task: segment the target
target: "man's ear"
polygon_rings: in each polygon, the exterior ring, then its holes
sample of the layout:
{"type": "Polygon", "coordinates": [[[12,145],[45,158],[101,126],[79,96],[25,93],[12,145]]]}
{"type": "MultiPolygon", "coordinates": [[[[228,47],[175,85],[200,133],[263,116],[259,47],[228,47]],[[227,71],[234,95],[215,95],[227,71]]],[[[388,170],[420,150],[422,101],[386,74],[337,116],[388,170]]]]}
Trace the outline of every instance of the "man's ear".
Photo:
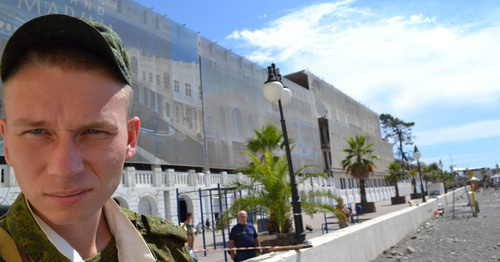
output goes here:
{"type": "Polygon", "coordinates": [[[7,130],[7,124],[5,119],[1,119],[0,122],[0,132],[3,138],[4,142],[4,151],[5,159],[8,164],[11,164],[9,155],[8,151],[6,135],[7,130]]]}
{"type": "Polygon", "coordinates": [[[129,160],[134,156],[136,152],[137,142],[138,137],[140,128],[140,120],[138,117],[134,117],[127,121],[127,129],[128,137],[126,154],[125,161],[129,160]]]}

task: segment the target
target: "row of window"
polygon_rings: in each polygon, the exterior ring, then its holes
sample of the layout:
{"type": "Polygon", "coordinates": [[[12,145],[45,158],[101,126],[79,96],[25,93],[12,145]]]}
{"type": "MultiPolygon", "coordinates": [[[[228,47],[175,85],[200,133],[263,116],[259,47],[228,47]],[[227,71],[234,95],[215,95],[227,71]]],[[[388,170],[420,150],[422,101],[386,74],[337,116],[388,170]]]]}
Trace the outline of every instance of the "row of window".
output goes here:
{"type": "MultiPolygon", "coordinates": [[[[168,90],[170,89],[170,78],[169,74],[165,72],[163,75],[163,87],[168,90]]],[[[148,81],[153,84],[153,73],[149,72],[147,75],[146,71],[142,71],[142,78],[144,81],[148,81]]],[[[191,83],[185,83],[185,95],[188,97],[192,97],[192,87],[191,83]]],[[[174,90],[176,93],[180,93],[180,84],[179,80],[174,80],[174,90]]],[[[161,86],[161,80],[160,75],[156,74],[156,84],[157,86],[161,86]]],[[[199,88],[199,95],[201,98],[201,88],[199,88]]]]}
{"type": "MultiPolygon", "coordinates": [[[[352,188],[359,188],[359,181],[358,179],[350,178],[340,178],[340,185],[341,189],[352,188]]],[[[365,187],[380,187],[387,186],[387,182],[383,179],[367,179],[365,183],[365,187]]]]}
{"type": "MultiPolygon", "coordinates": [[[[170,77],[168,73],[166,71],[163,75],[163,87],[167,89],[167,90],[170,89],[170,77]]],[[[151,83],[153,83],[153,73],[151,72],[150,71],[147,75],[146,71],[142,71],[142,78],[144,81],[148,81],[151,83]]],[[[156,84],[157,86],[161,86],[161,78],[159,74],[156,74],[156,84]]]]}

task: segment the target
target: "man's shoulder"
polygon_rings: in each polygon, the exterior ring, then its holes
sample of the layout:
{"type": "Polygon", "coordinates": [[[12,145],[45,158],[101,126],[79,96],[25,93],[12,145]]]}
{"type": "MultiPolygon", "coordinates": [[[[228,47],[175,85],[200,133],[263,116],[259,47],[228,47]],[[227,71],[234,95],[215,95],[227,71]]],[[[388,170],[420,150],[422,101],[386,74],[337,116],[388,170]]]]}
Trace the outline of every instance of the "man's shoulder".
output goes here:
{"type": "Polygon", "coordinates": [[[248,227],[255,228],[253,224],[252,223],[248,223],[244,225],[246,226],[244,227],[248,227]]]}
{"type": "Polygon", "coordinates": [[[182,228],[165,219],[149,215],[143,215],[124,208],[121,209],[144,239],[153,253],[155,254],[157,260],[162,261],[192,261],[192,258],[185,246],[187,239],[187,234],[182,228]]]}
{"type": "Polygon", "coordinates": [[[2,229],[7,229],[6,222],[6,216],[5,214],[1,216],[0,217],[0,227],[4,228],[2,229]]]}
{"type": "Polygon", "coordinates": [[[163,238],[164,237],[175,238],[172,240],[179,241],[185,243],[187,240],[187,236],[185,231],[181,227],[176,225],[170,221],[166,219],[150,215],[143,215],[127,209],[123,208],[121,209],[127,217],[141,234],[150,236],[163,238]]]}
{"type": "Polygon", "coordinates": [[[232,227],[231,230],[231,231],[235,231],[243,229],[243,225],[242,225],[239,223],[238,223],[232,227]]]}

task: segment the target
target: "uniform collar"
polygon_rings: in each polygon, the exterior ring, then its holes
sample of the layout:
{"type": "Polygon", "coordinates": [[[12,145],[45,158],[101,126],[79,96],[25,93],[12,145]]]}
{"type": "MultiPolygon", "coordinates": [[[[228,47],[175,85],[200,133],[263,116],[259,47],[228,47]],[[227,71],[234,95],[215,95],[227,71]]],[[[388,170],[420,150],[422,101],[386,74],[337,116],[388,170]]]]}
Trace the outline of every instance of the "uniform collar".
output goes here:
{"type": "Polygon", "coordinates": [[[119,261],[156,261],[154,257],[143,238],[117,204],[111,197],[104,205],[104,213],[110,230],[114,237],[117,244],[118,256],[119,261]]]}
{"type": "MultiPolygon", "coordinates": [[[[83,261],[79,255],[67,242],[39,217],[32,212],[27,201],[22,192],[12,205],[9,211],[13,215],[5,217],[8,230],[16,242],[20,245],[27,255],[35,261],[49,260],[56,261],[83,261]]],[[[147,245],[142,237],[116,203],[111,197],[104,205],[104,212],[108,225],[117,245],[118,255],[119,261],[155,261],[154,257],[147,245]]]]}

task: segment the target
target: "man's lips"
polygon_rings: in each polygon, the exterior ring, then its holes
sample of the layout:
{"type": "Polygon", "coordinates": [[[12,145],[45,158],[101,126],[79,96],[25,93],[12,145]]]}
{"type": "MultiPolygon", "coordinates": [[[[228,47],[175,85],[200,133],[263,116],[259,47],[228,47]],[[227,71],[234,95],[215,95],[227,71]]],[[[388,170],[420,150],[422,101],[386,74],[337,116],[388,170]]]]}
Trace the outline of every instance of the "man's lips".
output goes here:
{"type": "Polygon", "coordinates": [[[46,195],[53,200],[58,203],[64,205],[74,204],[79,202],[89,195],[88,194],[91,192],[91,189],[74,189],[76,190],[60,191],[61,192],[47,193],[46,195]]]}

